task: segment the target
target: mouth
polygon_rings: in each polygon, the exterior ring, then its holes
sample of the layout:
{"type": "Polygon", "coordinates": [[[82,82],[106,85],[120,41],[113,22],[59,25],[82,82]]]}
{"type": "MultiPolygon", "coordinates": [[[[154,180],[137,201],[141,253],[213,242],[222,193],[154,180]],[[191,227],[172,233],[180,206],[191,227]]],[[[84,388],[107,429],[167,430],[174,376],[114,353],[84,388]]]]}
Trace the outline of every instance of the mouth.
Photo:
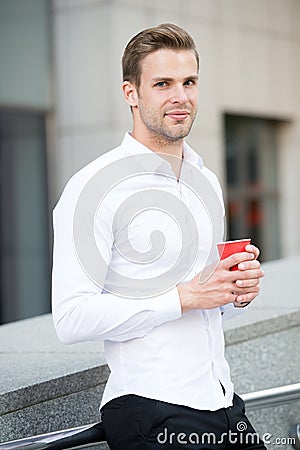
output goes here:
{"type": "Polygon", "coordinates": [[[174,120],[182,120],[186,119],[189,115],[189,112],[184,110],[174,110],[176,111],[171,111],[166,113],[165,115],[170,118],[174,120]]]}

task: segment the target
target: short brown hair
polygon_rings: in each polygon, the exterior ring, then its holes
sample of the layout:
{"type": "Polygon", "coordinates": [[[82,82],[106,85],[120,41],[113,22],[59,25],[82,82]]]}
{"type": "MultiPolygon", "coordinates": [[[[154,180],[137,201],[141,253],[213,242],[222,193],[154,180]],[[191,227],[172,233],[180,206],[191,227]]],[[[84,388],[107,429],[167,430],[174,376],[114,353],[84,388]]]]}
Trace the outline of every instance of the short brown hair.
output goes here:
{"type": "Polygon", "coordinates": [[[199,71],[199,57],[194,40],[185,30],[178,26],[170,23],[164,23],[155,27],[146,29],[140,32],[130,40],[125,49],[122,59],[123,81],[128,81],[134,84],[138,88],[140,84],[141,72],[141,63],[146,56],[157,50],[163,49],[186,50],[194,51],[197,63],[197,68],[199,71]]]}

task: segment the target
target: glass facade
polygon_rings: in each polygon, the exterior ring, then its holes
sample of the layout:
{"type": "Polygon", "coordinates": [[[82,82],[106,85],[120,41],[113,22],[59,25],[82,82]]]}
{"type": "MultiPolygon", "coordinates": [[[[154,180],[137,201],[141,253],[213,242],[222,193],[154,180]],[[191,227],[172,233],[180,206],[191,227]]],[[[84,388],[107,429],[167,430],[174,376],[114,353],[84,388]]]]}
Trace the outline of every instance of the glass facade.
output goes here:
{"type": "Polygon", "coordinates": [[[10,106],[40,109],[44,110],[51,107],[51,85],[50,81],[51,71],[50,21],[50,7],[51,3],[47,0],[0,0],[0,106],[10,106]]]}
{"type": "Polygon", "coordinates": [[[47,115],[51,108],[51,85],[50,2],[46,0],[1,0],[0,5],[0,214],[0,324],[37,315],[50,311],[49,211],[48,200],[46,132],[45,124],[47,115]]]}
{"type": "Polygon", "coordinates": [[[49,264],[49,249],[48,240],[49,232],[47,182],[47,172],[45,126],[45,120],[43,115],[30,113],[6,112],[1,111],[0,116],[0,245],[0,275],[1,279],[0,316],[1,323],[33,316],[42,313],[48,312],[50,307],[49,264]]]}
{"type": "Polygon", "coordinates": [[[226,146],[226,167],[228,195],[227,197],[228,239],[237,239],[251,237],[254,244],[258,245],[261,250],[261,260],[271,260],[280,257],[280,243],[278,209],[277,174],[277,143],[278,129],[280,122],[273,120],[233,115],[225,115],[226,146]]]}

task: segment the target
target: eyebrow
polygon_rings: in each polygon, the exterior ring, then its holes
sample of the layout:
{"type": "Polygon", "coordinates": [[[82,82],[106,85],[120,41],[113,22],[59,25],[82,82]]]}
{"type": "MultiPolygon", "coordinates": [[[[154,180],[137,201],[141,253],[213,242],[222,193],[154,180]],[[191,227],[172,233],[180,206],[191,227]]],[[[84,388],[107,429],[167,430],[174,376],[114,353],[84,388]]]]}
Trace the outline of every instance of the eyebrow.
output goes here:
{"type": "MultiPolygon", "coordinates": [[[[158,82],[163,81],[170,82],[174,81],[174,78],[168,77],[158,76],[160,77],[156,77],[152,78],[152,82],[158,82]]],[[[197,75],[192,75],[184,78],[184,81],[190,80],[194,80],[195,81],[199,79],[199,76],[197,75]]]]}

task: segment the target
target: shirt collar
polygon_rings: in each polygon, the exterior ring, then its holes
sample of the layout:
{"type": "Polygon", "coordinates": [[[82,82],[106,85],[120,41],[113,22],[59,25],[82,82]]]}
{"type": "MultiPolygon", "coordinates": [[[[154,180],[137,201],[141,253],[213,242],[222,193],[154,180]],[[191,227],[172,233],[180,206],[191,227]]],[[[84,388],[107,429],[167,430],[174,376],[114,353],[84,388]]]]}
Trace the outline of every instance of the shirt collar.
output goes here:
{"type": "MultiPolygon", "coordinates": [[[[121,145],[125,152],[127,156],[131,156],[143,154],[150,154],[154,155],[154,158],[151,158],[151,170],[157,171],[163,168],[164,172],[166,169],[166,167],[170,167],[170,164],[158,154],[151,150],[147,147],[132,137],[131,133],[127,132],[124,137],[121,145]]],[[[201,157],[184,141],[183,153],[184,161],[193,165],[201,169],[203,168],[203,161],[201,157]]],[[[148,172],[149,168],[148,161],[143,164],[143,160],[139,159],[138,161],[148,172]]]]}
{"type": "Polygon", "coordinates": [[[203,168],[203,159],[197,154],[195,150],[193,150],[185,141],[183,151],[184,161],[185,161],[201,169],[203,168]]]}

